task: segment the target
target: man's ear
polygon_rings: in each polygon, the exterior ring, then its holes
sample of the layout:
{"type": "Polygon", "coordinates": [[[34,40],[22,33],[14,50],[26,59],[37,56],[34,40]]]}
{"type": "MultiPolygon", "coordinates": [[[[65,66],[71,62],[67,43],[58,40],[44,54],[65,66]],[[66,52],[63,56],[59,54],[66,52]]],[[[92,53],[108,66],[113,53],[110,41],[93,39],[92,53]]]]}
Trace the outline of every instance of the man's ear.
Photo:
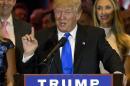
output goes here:
{"type": "Polygon", "coordinates": [[[77,20],[79,20],[81,16],[82,12],[83,11],[79,11],[77,14],[77,20]]]}
{"type": "Polygon", "coordinates": [[[13,0],[13,6],[15,6],[16,2],[16,0],[13,0]]]}

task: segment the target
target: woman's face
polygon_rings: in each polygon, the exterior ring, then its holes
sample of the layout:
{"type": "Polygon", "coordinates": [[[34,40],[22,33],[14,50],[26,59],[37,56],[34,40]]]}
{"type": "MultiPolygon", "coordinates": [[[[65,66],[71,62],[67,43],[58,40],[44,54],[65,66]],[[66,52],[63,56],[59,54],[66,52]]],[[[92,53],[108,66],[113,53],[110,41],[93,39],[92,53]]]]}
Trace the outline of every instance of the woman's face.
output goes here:
{"type": "Polygon", "coordinates": [[[103,27],[107,27],[111,26],[112,21],[114,14],[114,8],[110,0],[99,0],[97,1],[96,10],[97,18],[98,18],[100,26],[103,27]]]}

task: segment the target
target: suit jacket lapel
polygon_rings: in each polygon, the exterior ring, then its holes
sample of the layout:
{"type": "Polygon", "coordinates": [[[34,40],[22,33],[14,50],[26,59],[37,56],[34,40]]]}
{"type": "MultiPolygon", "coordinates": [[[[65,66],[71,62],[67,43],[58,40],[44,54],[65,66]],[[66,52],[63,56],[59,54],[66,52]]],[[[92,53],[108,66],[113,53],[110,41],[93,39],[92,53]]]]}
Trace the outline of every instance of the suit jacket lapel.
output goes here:
{"type": "MultiPolygon", "coordinates": [[[[19,50],[18,48],[20,48],[23,53],[23,51],[21,39],[21,35],[22,31],[20,29],[19,24],[18,26],[17,21],[14,17],[13,20],[13,24],[14,30],[15,40],[16,52],[19,50]]],[[[17,54],[18,53],[16,53],[16,54],[17,54]]]]}
{"type": "Polygon", "coordinates": [[[77,30],[76,37],[75,48],[74,59],[74,73],[76,73],[78,71],[79,65],[81,61],[82,57],[81,56],[84,46],[85,47],[87,40],[87,36],[86,32],[83,32],[85,31],[81,29],[86,29],[88,28],[84,28],[80,26],[79,25],[77,30]],[[86,36],[86,37],[85,38],[85,36],[86,36]]]}
{"type": "Polygon", "coordinates": [[[13,25],[14,29],[15,39],[15,44],[17,45],[19,41],[17,41],[16,40],[18,40],[18,36],[19,36],[18,32],[19,32],[17,25],[17,21],[16,23],[15,19],[13,19],[13,25]]]}
{"type": "Polygon", "coordinates": [[[57,72],[55,73],[62,73],[62,66],[60,56],[60,54],[59,49],[55,56],[55,60],[54,63],[56,66],[56,70],[57,72]]]}

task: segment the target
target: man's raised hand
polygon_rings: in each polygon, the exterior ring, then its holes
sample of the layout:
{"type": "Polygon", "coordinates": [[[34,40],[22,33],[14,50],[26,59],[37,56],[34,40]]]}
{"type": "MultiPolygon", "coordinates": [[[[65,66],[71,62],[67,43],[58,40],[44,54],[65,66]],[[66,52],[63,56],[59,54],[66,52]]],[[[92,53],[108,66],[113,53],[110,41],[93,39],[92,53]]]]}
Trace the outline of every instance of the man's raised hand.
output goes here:
{"type": "Polygon", "coordinates": [[[32,26],[31,33],[32,34],[26,34],[26,35],[22,37],[22,41],[24,52],[24,56],[26,57],[32,55],[34,53],[38,46],[38,43],[35,37],[35,32],[33,27],[32,26]]]}

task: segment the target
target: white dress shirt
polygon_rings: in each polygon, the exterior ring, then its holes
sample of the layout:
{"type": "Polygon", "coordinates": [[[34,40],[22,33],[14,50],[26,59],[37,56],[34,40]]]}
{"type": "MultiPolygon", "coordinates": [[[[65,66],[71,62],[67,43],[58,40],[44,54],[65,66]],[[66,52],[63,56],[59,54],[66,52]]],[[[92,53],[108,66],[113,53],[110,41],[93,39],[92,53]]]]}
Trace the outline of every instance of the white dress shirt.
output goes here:
{"type": "MultiPolygon", "coordinates": [[[[6,20],[8,24],[7,25],[6,29],[9,35],[9,39],[14,43],[15,46],[15,36],[14,32],[13,19],[11,14],[7,20],[6,20]]],[[[1,19],[2,22],[5,20],[1,19]]]]}
{"type": "MultiPolygon", "coordinates": [[[[77,24],[74,29],[70,32],[69,31],[70,35],[68,39],[70,43],[72,52],[72,60],[74,63],[74,58],[75,44],[76,36],[77,28],[77,24]]],[[[65,33],[61,32],[58,30],[58,40],[59,40],[63,37],[65,33]]],[[[60,56],[61,58],[62,47],[60,49],[60,56]]]]}
{"type": "MultiPolygon", "coordinates": [[[[77,24],[74,29],[70,32],[69,33],[71,34],[68,39],[69,39],[70,45],[71,45],[72,55],[72,60],[74,63],[74,57],[75,43],[76,36],[77,28],[77,24]]],[[[24,57],[24,54],[23,57],[22,62],[24,63],[28,61],[34,54],[31,55],[27,57],[24,57]]],[[[65,33],[62,32],[57,29],[58,31],[58,40],[59,40],[63,37],[65,33]]],[[[61,58],[62,47],[60,49],[60,56],[61,58]]]]}

